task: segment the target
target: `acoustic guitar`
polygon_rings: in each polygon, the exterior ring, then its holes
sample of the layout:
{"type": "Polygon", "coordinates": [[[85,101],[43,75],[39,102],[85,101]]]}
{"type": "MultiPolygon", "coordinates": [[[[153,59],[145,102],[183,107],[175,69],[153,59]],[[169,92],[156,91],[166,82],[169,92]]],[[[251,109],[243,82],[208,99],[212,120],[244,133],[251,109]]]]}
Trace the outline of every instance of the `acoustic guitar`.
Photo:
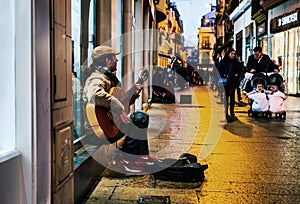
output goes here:
{"type": "MultiPolygon", "coordinates": [[[[104,136],[109,139],[116,138],[120,138],[125,135],[119,129],[122,122],[120,116],[114,113],[114,111],[101,107],[95,105],[89,102],[88,102],[86,106],[86,113],[87,119],[92,129],[96,136],[100,137],[104,136]]],[[[132,86],[126,93],[121,87],[112,87],[109,91],[109,93],[119,99],[120,102],[124,105],[125,111],[128,114],[130,111],[129,103],[135,92],[139,90],[136,86],[132,86]]],[[[149,74],[148,70],[143,70],[140,75],[136,83],[137,84],[143,84],[148,78],[149,74]]]]}

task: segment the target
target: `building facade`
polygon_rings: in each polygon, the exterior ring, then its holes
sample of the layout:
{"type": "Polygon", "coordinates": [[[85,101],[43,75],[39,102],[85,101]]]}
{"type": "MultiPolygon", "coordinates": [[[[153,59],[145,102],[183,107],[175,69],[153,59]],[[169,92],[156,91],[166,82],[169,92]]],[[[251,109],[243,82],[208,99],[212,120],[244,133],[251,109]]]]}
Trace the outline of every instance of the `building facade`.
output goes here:
{"type": "Polygon", "coordinates": [[[299,95],[300,93],[300,40],[300,2],[295,0],[291,0],[289,1],[282,1],[277,5],[273,5],[268,1],[264,1],[263,8],[268,11],[269,43],[269,53],[273,60],[275,59],[280,68],[281,73],[286,81],[287,86],[289,94],[294,94],[299,95]]]}
{"type": "MultiPolygon", "coordinates": [[[[170,63],[170,59],[172,56],[176,56],[182,59],[186,59],[185,52],[183,52],[183,40],[182,36],[183,30],[183,23],[181,19],[180,20],[180,15],[178,10],[176,4],[173,2],[166,1],[167,2],[163,3],[166,16],[166,18],[158,23],[157,30],[158,28],[158,45],[157,62],[157,66],[164,68],[167,68],[170,63]]],[[[164,2],[164,1],[160,1],[160,3],[164,2]]]]}
{"type": "Polygon", "coordinates": [[[213,59],[213,48],[215,44],[216,40],[215,35],[214,37],[215,32],[215,28],[216,10],[216,6],[211,6],[211,11],[201,17],[201,24],[199,28],[198,29],[198,56],[199,68],[212,68],[214,64],[213,59]]]}
{"type": "Polygon", "coordinates": [[[231,7],[232,11],[230,15],[230,20],[232,21],[234,29],[233,34],[233,46],[236,50],[237,56],[240,60],[241,61],[246,62],[248,58],[249,54],[250,55],[255,43],[253,32],[253,22],[251,19],[251,1],[247,0],[245,0],[237,2],[237,4],[232,4],[231,7]]]}
{"type": "Polygon", "coordinates": [[[233,24],[229,16],[233,10],[232,7],[232,1],[228,0],[216,0],[216,11],[215,30],[215,34],[216,42],[214,46],[214,48],[213,59],[215,63],[218,63],[224,55],[227,50],[232,47],[233,43],[233,35],[234,29],[233,24]]]}

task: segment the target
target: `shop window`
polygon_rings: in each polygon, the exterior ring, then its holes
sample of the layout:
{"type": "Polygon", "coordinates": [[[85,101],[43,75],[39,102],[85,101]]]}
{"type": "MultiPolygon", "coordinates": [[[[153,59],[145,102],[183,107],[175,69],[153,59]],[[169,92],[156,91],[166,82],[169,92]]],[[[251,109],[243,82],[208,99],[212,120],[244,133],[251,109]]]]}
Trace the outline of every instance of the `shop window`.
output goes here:
{"type": "Polygon", "coordinates": [[[205,48],[210,48],[210,42],[209,37],[203,37],[202,40],[202,48],[207,49],[205,48]]]}
{"type": "Polygon", "coordinates": [[[9,150],[15,149],[15,119],[16,112],[15,103],[15,91],[16,87],[15,82],[16,82],[15,77],[16,72],[15,61],[15,27],[11,25],[15,25],[14,21],[15,3],[14,1],[0,1],[0,9],[1,13],[0,24],[0,39],[2,39],[0,49],[1,72],[0,79],[1,95],[0,118],[0,132],[1,130],[0,139],[1,140],[0,147],[0,155],[5,153],[9,150]]]}
{"type": "Polygon", "coordinates": [[[91,62],[90,55],[91,51],[94,47],[95,39],[94,31],[95,19],[94,15],[95,5],[95,1],[93,0],[89,2],[89,6],[82,6],[83,2],[80,0],[73,0],[72,3],[72,47],[72,101],[73,110],[74,130],[74,150],[75,154],[74,161],[74,167],[78,166],[89,156],[86,152],[83,146],[85,145],[84,139],[89,137],[92,133],[88,131],[85,113],[85,110],[83,98],[83,89],[85,81],[89,74],[88,70],[88,66],[91,62]],[[85,38],[89,39],[86,45],[83,42],[85,38]]]}
{"type": "Polygon", "coordinates": [[[23,6],[23,4],[16,6],[16,2],[14,1],[0,1],[0,11],[1,15],[0,22],[0,37],[1,41],[0,54],[1,67],[0,84],[1,95],[0,118],[0,157],[7,155],[8,152],[17,149],[16,140],[24,146],[30,146],[30,139],[32,136],[31,130],[32,124],[31,116],[32,112],[31,101],[31,93],[32,89],[31,84],[32,83],[31,78],[32,71],[31,70],[31,38],[30,11],[27,6],[23,6]]]}

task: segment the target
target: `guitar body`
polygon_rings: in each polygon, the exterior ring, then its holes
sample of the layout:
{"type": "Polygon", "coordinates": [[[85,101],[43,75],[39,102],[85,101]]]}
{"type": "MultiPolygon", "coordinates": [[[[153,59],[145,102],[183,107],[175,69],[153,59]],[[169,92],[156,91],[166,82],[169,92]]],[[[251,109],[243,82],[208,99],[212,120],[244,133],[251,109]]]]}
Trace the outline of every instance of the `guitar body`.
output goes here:
{"type": "MultiPolygon", "coordinates": [[[[121,134],[120,129],[121,121],[122,123],[120,116],[115,114],[112,112],[108,110],[101,107],[96,106],[95,108],[95,112],[98,122],[104,133],[106,137],[111,138],[113,138],[121,134]]],[[[122,88],[118,87],[112,87],[109,93],[119,99],[123,97],[125,94],[124,90],[122,88]]],[[[128,113],[129,113],[129,103],[125,103],[127,104],[124,104],[125,112],[128,113]]]]}

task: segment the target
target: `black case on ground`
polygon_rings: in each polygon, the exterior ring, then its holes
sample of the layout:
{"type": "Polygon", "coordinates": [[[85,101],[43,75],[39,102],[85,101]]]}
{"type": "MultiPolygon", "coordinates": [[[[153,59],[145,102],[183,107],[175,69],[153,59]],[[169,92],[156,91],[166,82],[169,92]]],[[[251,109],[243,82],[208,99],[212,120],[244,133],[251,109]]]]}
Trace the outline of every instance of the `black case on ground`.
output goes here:
{"type": "Polygon", "coordinates": [[[204,171],[207,167],[207,165],[203,166],[199,163],[197,163],[197,157],[193,155],[188,153],[184,153],[177,159],[164,159],[157,163],[158,168],[162,169],[163,170],[153,173],[153,174],[156,179],[168,181],[185,182],[203,182],[205,177],[204,172],[204,171]]]}

